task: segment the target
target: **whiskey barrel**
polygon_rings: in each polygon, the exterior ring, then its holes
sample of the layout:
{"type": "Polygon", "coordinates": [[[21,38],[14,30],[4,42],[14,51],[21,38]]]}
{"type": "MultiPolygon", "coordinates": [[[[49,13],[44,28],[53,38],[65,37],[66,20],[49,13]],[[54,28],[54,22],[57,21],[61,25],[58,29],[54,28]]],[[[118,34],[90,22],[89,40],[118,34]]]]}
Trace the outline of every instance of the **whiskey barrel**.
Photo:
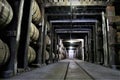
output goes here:
{"type": "Polygon", "coordinates": [[[47,23],[46,21],[47,31],[50,32],[51,27],[48,21],[47,23]]]}
{"type": "Polygon", "coordinates": [[[10,52],[8,47],[7,44],[5,44],[1,39],[0,41],[0,65],[4,65],[8,60],[10,56],[10,52]]]}
{"type": "Polygon", "coordinates": [[[117,32],[117,42],[120,43],[120,32],[117,32]]]}
{"type": "Polygon", "coordinates": [[[106,10],[106,14],[109,16],[115,16],[115,7],[111,5],[107,6],[106,10]]]}
{"type": "Polygon", "coordinates": [[[109,5],[108,7],[107,5],[106,12],[106,13],[108,17],[108,21],[110,22],[114,22],[113,16],[115,16],[115,7],[111,5],[109,5]]]}
{"type": "Polygon", "coordinates": [[[59,57],[59,55],[57,53],[55,57],[56,57],[57,60],[59,57]]]}
{"type": "Polygon", "coordinates": [[[41,16],[41,12],[39,7],[36,1],[34,0],[32,4],[32,20],[35,24],[39,24],[40,22],[41,16]]]}
{"type": "Polygon", "coordinates": [[[36,53],[34,49],[33,48],[29,46],[28,51],[28,62],[29,64],[33,62],[34,61],[36,57],[36,53]]]}
{"type": "Polygon", "coordinates": [[[59,58],[59,60],[63,59],[61,58],[61,54],[58,54],[59,58]]]}
{"type": "Polygon", "coordinates": [[[46,40],[46,45],[50,45],[51,43],[51,41],[48,35],[47,34],[46,38],[45,42],[46,40]]]}
{"type": "Polygon", "coordinates": [[[49,58],[49,54],[47,50],[45,52],[45,60],[48,60],[49,58]]]}
{"type": "Polygon", "coordinates": [[[38,40],[39,36],[39,31],[33,23],[31,23],[30,30],[30,36],[31,40],[38,40]]]}
{"type": "Polygon", "coordinates": [[[55,54],[53,52],[52,55],[53,59],[55,59],[55,54]]]}
{"type": "Polygon", "coordinates": [[[6,0],[0,0],[0,29],[2,29],[11,22],[11,21],[13,17],[13,12],[11,7],[6,0]]]}

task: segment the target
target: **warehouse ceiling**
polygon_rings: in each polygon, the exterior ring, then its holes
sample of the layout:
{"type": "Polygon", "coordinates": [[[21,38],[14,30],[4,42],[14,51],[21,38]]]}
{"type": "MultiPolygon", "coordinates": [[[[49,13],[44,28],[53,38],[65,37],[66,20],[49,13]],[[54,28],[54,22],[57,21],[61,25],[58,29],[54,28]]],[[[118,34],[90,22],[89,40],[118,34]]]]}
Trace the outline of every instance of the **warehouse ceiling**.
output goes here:
{"type": "MultiPolygon", "coordinates": [[[[109,0],[46,0],[44,1],[45,5],[45,13],[49,22],[51,23],[53,28],[54,28],[55,31],[62,40],[63,38],[63,41],[70,39],[84,39],[86,35],[87,36],[89,35],[87,34],[92,34],[93,30],[94,26],[95,28],[96,23],[100,22],[101,23],[102,16],[101,18],[102,11],[103,12],[105,12],[106,4],[107,4],[109,0]]],[[[64,46],[67,47],[68,47],[72,45],[68,43],[69,42],[64,42],[64,46]]],[[[73,47],[75,47],[79,46],[79,42],[75,42],[77,43],[72,44],[73,47]]]]}

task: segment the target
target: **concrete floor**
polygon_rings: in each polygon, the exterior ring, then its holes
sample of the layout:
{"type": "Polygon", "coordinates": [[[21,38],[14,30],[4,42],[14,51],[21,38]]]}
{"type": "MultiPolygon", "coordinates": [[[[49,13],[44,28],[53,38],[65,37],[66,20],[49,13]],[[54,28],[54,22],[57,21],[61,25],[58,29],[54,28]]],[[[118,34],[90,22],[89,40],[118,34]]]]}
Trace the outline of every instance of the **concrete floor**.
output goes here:
{"type": "Polygon", "coordinates": [[[79,60],[63,60],[57,63],[51,64],[50,65],[39,68],[36,69],[29,72],[27,72],[20,74],[20,75],[9,78],[8,80],[120,80],[120,71],[109,69],[111,68],[108,68],[98,65],[86,62],[79,60]]]}

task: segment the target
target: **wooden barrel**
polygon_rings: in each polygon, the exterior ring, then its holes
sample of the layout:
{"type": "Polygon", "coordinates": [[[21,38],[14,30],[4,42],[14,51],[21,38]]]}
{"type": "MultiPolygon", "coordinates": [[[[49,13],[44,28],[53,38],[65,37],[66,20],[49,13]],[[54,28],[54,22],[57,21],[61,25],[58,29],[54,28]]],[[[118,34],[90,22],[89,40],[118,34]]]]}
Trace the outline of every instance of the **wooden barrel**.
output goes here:
{"type": "Polygon", "coordinates": [[[46,50],[49,51],[50,51],[51,48],[50,45],[48,46],[46,46],[46,50]]]}
{"type": "Polygon", "coordinates": [[[41,16],[41,12],[37,3],[35,0],[33,0],[32,7],[32,20],[35,24],[39,24],[40,22],[41,16]]]}
{"type": "Polygon", "coordinates": [[[13,17],[13,12],[11,7],[6,0],[0,0],[0,29],[2,29],[11,22],[11,21],[13,17]]]}
{"type": "Polygon", "coordinates": [[[49,23],[50,22],[46,22],[47,30],[48,31],[50,32],[51,27],[49,23]]]}
{"type": "Polygon", "coordinates": [[[10,56],[10,52],[8,47],[7,44],[5,44],[1,39],[0,41],[0,65],[4,65],[8,60],[10,56]]]}
{"type": "Polygon", "coordinates": [[[120,30],[120,26],[116,26],[117,30],[120,30]]]}
{"type": "Polygon", "coordinates": [[[117,32],[117,42],[120,43],[120,32],[117,32]]]}
{"type": "Polygon", "coordinates": [[[59,55],[57,53],[56,56],[57,60],[59,57],[59,55]]]}
{"type": "Polygon", "coordinates": [[[29,64],[33,62],[36,58],[36,54],[35,50],[31,47],[29,45],[28,52],[28,62],[29,64]]]}
{"type": "Polygon", "coordinates": [[[46,38],[45,42],[46,40],[46,45],[50,45],[51,43],[51,41],[48,35],[47,34],[46,38]]]}
{"type": "Polygon", "coordinates": [[[63,59],[62,58],[61,54],[57,54],[59,55],[59,60],[63,59]]]}
{"type": "Polygon", "coordinates": [[[114,21],[113,16],[115,16],[115,7],[110,5],[108,7],[107,5],[106,12],[106,13],[108,17],[109,22],[113,22],[114,21]]]}
{"type": "Polygon", "coordinates": [[[39,31],[33,23],[31,23],[30,30],[30,36],[31,40],[38,40],[39,36],[39,31]]]}
{"type": "Polygon", "coordinates": [[[48,60],[49,58],[49,54],[47,50],[45,52],[45,60],[48,60]]]}
{"type": "Polygon", "coordinates": [[[53,52],[52,55],[53,59],[55,59],[55,54],[53,52]]]}
{"type": "Polygon", "coordinates": [[[106,14],[109,16],[115,16],[115,7],[111,5],[107,6],[106,10],[106,14]]]}

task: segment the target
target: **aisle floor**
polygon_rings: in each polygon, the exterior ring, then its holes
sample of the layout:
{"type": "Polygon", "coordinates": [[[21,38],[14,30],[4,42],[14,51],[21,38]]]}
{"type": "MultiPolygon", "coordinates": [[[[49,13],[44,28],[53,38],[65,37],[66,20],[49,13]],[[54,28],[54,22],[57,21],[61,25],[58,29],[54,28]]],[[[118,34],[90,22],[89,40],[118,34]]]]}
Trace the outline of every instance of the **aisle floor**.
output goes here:
{"type": "Polygon", "coordinates": [[[120,80],[120,71],[116,70],[115,70],[108,68],[98,65],[86,62],[79,60],[63,60],[57,63],[51,64],[50,65],[39,68],[36,69],[29,72],[26,72],[19,75],[13,77],[8,80],[120,80]]]}

